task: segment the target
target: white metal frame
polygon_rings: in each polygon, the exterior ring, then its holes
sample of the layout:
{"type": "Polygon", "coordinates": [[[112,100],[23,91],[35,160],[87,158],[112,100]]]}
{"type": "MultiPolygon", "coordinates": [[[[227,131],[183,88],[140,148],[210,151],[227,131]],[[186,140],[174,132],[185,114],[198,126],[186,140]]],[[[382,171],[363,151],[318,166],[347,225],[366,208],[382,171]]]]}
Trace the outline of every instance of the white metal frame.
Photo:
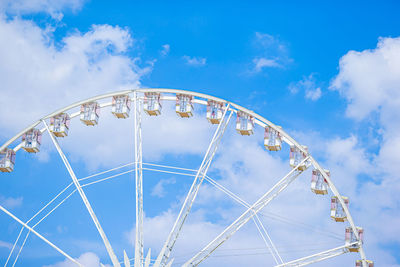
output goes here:
{"type": "MultiPolygon", "coordinates": [[[[1,151],[12,144],[26,132],[31,129],[34,128],[46,120],[60,113],[66,112],[81,105],[89,102],[103,100],[111,98],[116,95],[127,94],[125,95],[134,94],[134,99],[130,100],[136,101],[138,93],[153,92],[157,92],[162,94],[161,100],[171,101],[175,101],[175,96],[168,94],[184,94],[193,96],[193,103],[204,105],[207,105],[207,100],[211,100],[219,102],[229,106],[226,111],[236,112],[241,111],[246,113],[255,118],[255,124],[256,124],[264,128],[268,126],[277,131],[282,137],[282,141],[295,146],[308,155],[308,160],[315,168],[319,170],[322,175],[328,183],[329,187],[334,195],[338,197],[339,201],[343,207],[350,225],[357,238],[359,238],[353,219],[349,211],[339,193],[337,189],[334,185],[331,178],[327,175],[315,159],[298,143],[281,128],[277,126],[263,117],[257,114],[252,111],[238,105],[222,99],[208,95],[190,91],[173,89],[153,88],[146,88],[142,89],[138,89],[121,91],[104,94],[81,101],[75,103],[51,113],[37,121],[23,130],[3,144],[0,148],[1,151]]],[[[361,241],[359,252],[364,267],[367,267],[366,257],[361,241]]],[[[110,102],[100,103],[100,108],[111,106],[111,100],[110,102]]],[[[16,153],[22,146],[20,142],[13,148],[16,153]]],[[[70,114],[71,119],[80,115],[78,111],[74,113],[70,114]]],[[[74,183],[77,188],[78,192],[83,192],[81,188],[74,183]]],[[[143,264],[143,252],[141,252],[140,262],[143,264]]],[[[46,131],[47,126],[41,129],[41,132],[46,131]]],[[[110,254],[110,258],[114,258],[113,263],[117,260],[110,254]]],[[[136,129],[136,123],[135,126],[135,134],[137,134],[136,129]]],[[[62,153],[61,148],[59,151],[61,156],[62,153]]],[[[49,135],[55,140],[52,134],[49,135]]],[[[163,264],[167,263],[164,259],[163,264]]],[[[65,164],[67,168],[69,164],[65,164]]]]}
{"type": "Polygon", "coordinates": [[[142,183],[143,185],[142,160],[142,141],[141,120],[141,116],[142,102],[138,99],[136,91],[134,94],[134,113],[135,135],[135,179],[136,215],[135,242],[135,259],[134,267],[142,267],[143,265],[144,250],[143,239],[143,190],[142,183]]]}

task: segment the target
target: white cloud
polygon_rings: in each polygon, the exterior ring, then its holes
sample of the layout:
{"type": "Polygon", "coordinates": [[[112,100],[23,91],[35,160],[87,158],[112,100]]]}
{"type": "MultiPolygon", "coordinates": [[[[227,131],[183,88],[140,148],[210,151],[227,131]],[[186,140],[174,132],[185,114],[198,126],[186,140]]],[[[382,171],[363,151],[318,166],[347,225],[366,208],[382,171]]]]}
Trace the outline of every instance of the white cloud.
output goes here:
{"type": "Polygon", "coordinates": [[[400,38],[380,38],[376,48],[359,52],[351,51],[342,57],[339,65],[340,69],[339,73],[332,82],[331,89],[336,90],[347,100],[347,115],[357,120],[363,120],[374,123],[377,117],[378,127],[382,128],[377,132],[381,137],[380,147],[376,162],[384,173],[389,173],[396,177],[400,170],[400,158],[396,150],[400,147],[400,115],[399,111],[400,107],[400,38]]]}
{"type": "Polygon", "coordinates": [[[164,197],[166,193],[165,186],[168,185],[175,184],[176,182],[177,181],[173,178],[169,179],[164,179],[159,181],[153,188],[151,194],[152,196],[156,196],[160,198],[164,197]]]}
{"type": "Polygon", "coordinates": [[[21,128],[21,124],[27,124],[40,116],[65,104],[91,95],[132,86],[136,88],[139,84],[138,80],[143,73],[135,64],[137,60],[133,60],[122,54],[129,48],[132,40],[127,30],[106,25],[93,26],[92,30],[84,34],[76,33],[64,38],[62,48],[59,49],[47,41],[50,36],[44,31],[30,22],[16,19],[11,21],[0,21],[0,28],[1,36],[0,42],[2,62],[0,66],[3,83],[1,90],[3,96],[0,101],[3,109],[13,104],[13,115],[2,109],[1,116],[2,126],[11,129],[21,128]],[[25,110],[29,105],[29,113],[25,110]]]}
{"type": "Polygon", "coordinates": [[[162,48],[161,55],[163,56],[167,56],[169,54],[170,50],[170,45],[168,44],[164,44],[163,46],[162,44],[162,48]]]}
{"type": "Polygon", "coordinates": [[[258,32],[257,31],[255,35],[256,39],[256,42],[259,43],[262,47],[270,49],[275,49],[273,50],[283,52],[285,53],[287,52],[287,48],[286,45],[277,38],[271,35],[264,33],[258,32]]]}
{"type": "Polygon", "coordinates": [[[39,27],[30,21],[19,19],[5,20],[0,18],[0,56],[2,60],[0,64],[0,79],[2,80],[0,106],[0,118],[3,137],[16,132],[46,114],[56,109],[79,100],[102,93],[130,88],[140,87],[139,79],[151,70],[150,66],[143,68],[138,67],[139,58],[131,58],[125,54],[131,47],[134,40],[127,29],[105,25],[94,25],[91,30],[85,33],[76,32],[63,38],[60,44],[55,44],[51,34],[45,29],[39,27]]]}
{"type": "Polygon", "coordinates": [[[10,249],[13,247],[13,243],[12,245],[11,243],[0,240],[0,248],[5,248],[10,249]]]}
{"type": "Polygon", "coordinates": [[[186,62],[186,64],[193,66],[202,66],[206,65],[206,58],[200,57],[191,57],[186,55],[182,57],[186,62]]]}
{"type": "Polygon", "coordinates": [[[2,10],[12,14],[28,14],[40,12],[44,12],[50,14],[53,18],[60,19],[62,18],[62,11],[69,10],[74,12],[80,9],[83,5],[86,0],[59,0],[55,1],[49,0],[2,0],[0,3],[0,11],[2,10]]]}
{"type": "Polygon", "coordinates": [[[399,107],[400,97],[400,92],[399,88],[400,80],[400,38],[380,38],[376,49],[370,49],[359,52],[353,51],[349,52],[341,58],[339,63],[340,71],[331,84],[331,89],[336,90],[348,100],[348,107],[347,112],[348,116],[357,119],[364,119],[372,112],[377,111],[382,112],[382,115],[389,115],[395,107],[399,107]]]}
{"type": "Polygon", "coordinates": [[[13,209],[21,206],[23,202],[23,197],[19,197],[15,198],[11,197],[5,197],[0,195],[0,205],[1,205],[8,209],[13,209]]]}
{"type": "MultiPolygon", "coordinates": [[[[84,253],[76,260],[84,266],[87,267],[99,267],[100,265],[100,260],[98,256],[94,253],[90,252],[85,252],[87,253],[84,253]]],[[[50,265],[44,266],[47,267],[74,267],[77,265],[76,264],[67,259],[66,260],[50,265]]],[[[105,265],[109,267],[111,266],[109,265],[105,265]]]]}
{"type": "Polygon", "coordinates": [[[254,58],[253,60],[254,66],[255,64],[254,69],[257,73],[258,72],[262,71],[263,68],[268,67],[281,67],[281,66],[277,61],[279,60],[275,59],[259,58],[254,58]]]}
{"type": "Polygon", "coordinates": [[[321,96],[321,91],[320,87],[318,87],[314,90],[310,90],[306,91],[305,98],[309,99],[313,101],[314,101],[318,100],[321,96]]]}
{"type": "Polygon", "coordinates": [[[314,101],[318,100],[321,96],[322,95],[321,88],[317,86],[317,82],[313,73],[308,76],[304,76],[302,80],[295,82],[290,83],[288,87],[289,91],[293,94],[296,94],[301,91],[303,92],[304,90],[305,98],[314,101]]]}
{"type": "Polygon", "coordinates": [[[256,73],[260,72],[265,68],[283,68],[293,60],[289,56],[287,48],[285,44],[275,37],[271,35],[263,33],[256,32],[255,37],[255,43],[256,47],[260,50],[258,56],[254,57],[252,61],[253,65],[252,73],[256,73]]]}

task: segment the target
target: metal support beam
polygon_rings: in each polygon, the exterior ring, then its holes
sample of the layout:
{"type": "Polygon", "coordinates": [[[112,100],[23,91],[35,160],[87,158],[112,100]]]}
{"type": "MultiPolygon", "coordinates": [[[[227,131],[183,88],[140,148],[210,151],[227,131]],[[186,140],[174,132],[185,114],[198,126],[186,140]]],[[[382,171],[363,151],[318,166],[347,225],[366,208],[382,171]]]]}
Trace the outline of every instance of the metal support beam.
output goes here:
{"type": "MultiPolygon", "coordinates": [[[[284,263],[277,249],[265,228],[262,222],[259,218],[258,214],[255,214],[253,218],[252,219],[263,240],[274,259],[277,265],[278,263],[279,265],[278,258],[280,262],[280,263],[284,263]]],[[[206,176],[206,180],[218,189],[225,193],[226,194],[234,200],[246,208],[250,208],[250,205],[235,194],[208,176],[206,176]]]]}
{"type": "Polygon", "coordinates": [[[109,241],[106,236],[106,235],[101,226],[89,202],[73,170],[61,148],[58,142],[54,136],[50,131],[46,122],[43,120],[43,124],[45,125],[46,129],[50,136],[59,154],[62,159],[64,164],[68,171],[74,184],[82,199],[95,225],[105,245],[107,251],[112,262],[115,267],[120,267],[120,264],[113,250],[109,241]]]}
{"type": "Polygon", "coordinates": [[[151,248],[149,248],[147,255],[144,262],[144,267],[148,267],[150,266],[151,254],[151,248]]]}
{"type": "Polygon", "coordinates": [[[204,179],[211,164],[226,128],[232,116],[233,112],[232,110],[229,115],[230,116],[226,116],[229,109],[229,103],[225,108],[221,121],[216,130],[201,164],[196,174],[195,178],[183,204],[179,214],[169,235],[162,249],[153,266],[155,267],[164,266],[167,264],[167,261],[180,232],[194,202],[200,187],[204,179]]]}
{"type": "Polygon", "coordinates": [[[264,242],[266,246],[269,251],[277,264],[279,264],[278,259],[279,257],[280,262],[283,263],[283,261],[275,246],[273,242],[261,221],[256,213],[252,219],[264,242]]]}
{"type": "Polygon", "coordinates": [[[218,236],[193,257],[182,266],[196,266],[204,260],[214,251],[221,245],[231,237],[256,214],[261,210],[271,201],[276,197],[293,181],[300,175],[303,171],[298,168],[303,164],[306,163],[306,168],[310,167],[309,158],[308,156],[301,162],[276,184],[266,193],[249,208],[237,219],[229,226],[218,236]]]}
{"type": "MultiPolygon", "coordinates": [[[[304,266],[318,262],[334,257],[339,256],[348,252],[347,246],[345,245],[335,248],[331,249],[318,253],[308,256],[295,260],[275,266],[276,267],[290,267],[294,266],[298,267],[300,266],[304,266]]],[[[357,244],[357,242],[353,243],[349,245],[357,244]]]]}
{"type": "Polygon", "coordinates": [[[125,250],[123,251],[124,257],[124,263],[125,267],[130,267],[131,266],[129,258],[127,255],[125,250]]]}
{"type": "Polygon", "coordinates": [[[135,184],[136,212],[136,218],[135,241],[135,256],[134,267],[142,267],[143,265],[144,252],[143,235],[143,192],[142,181],[143,177],[142,170],[142,144],[141,121],[141,116],[142,104],[138,97],[136,92],[134,92],[134,107],[135,147],[135,184]]]}
{"type": "Polygon", "coordinates": [[[59,252],[67,258],[73,262],[77,265],[83,267],[83,265],[81,264],[73,258],[66,253],[51,242],[26,224],[10,212],[2,206],[0,204],[0,209],[16,221],[23,226],[33,233],[41,239],[59,252]]]}

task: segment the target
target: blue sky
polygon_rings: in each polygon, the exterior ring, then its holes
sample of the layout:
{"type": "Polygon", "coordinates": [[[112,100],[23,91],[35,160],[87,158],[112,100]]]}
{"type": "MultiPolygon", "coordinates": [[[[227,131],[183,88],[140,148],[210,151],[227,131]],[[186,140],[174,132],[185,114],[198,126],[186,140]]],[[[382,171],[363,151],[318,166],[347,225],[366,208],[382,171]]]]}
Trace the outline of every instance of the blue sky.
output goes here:
{"type": "MultiPolygon", "coordinates": [[[[400,107],[400,4],[396,1],[334,1],[322,3],[318,1],[245,1],[198,1],[194,2],[172,1],[96,1],[2,0],[0,8],[0,144],[38,118],[70,103],[96,95],[129,88],[150,87],[185,89],[217,96],[251,109],[282,127],[300,142],[308,146],[313,156],[331,171],[334,182],[341,193],[350,197],[350,209],[357,224],[365,228],[365,249],[368,257],[375,261],[377,266],[400,266],[400,215],[399,181],[400,118],[398,111],[400,107]]],[[[306,173],[264,211],[263,221],[286,261],[342,244],[344,225],[331,222],[329,215],[329,198],[313,196],[308,188],[310,173],[306,173]],[[270,214],[277,214],[296,223],[283,223],[270,214]],[[303,225],[313,225],[321,231],[311,230],[303,225]],[[304,251],[295,246],[304,243],[304,251]]],[[[254,135],[248,138],[237,135],[232,122],[210,170],[211,176],[251,204],[288,170],[288,145],[273,155],[262,149],[262,129],[257,129],[254,135]]],[[[42,150],[37,156],[18,151],[16,170],[10,174],[0,174],[0,203],[25,221],[68,184],[70,179],[48,137],[45,134],[42,150]]],[[[214,130],[204,118],[204,108],[196,106],[195,117],[183,121],[174,114],[172,103],[164,103],[163,117],[155,118],[144,117],[144,161],[197,169],[214,130]]],[[[76,119],[72,122],[71,135],[60,142],[78,176],[83,177],[133,161],[133,120],[115,120],[107,110],[101,112],[100,125],[88,129],[76,119]]],[[[38,227],[38,231],[89,266],[110,263],[102,243],[78,195],[74,194],[38,227]]],[[[85,189],[120,259],[124,248],[133,257],[134,197],[132,172],[114,180],[90,186],[85,189]]],[[[152,258],[156,256],[170,228],[191,181],[189,177],[145,171],[145,247],[153,249],[152,258]]],[[[208,184],[204,184],[181,241],[177,243],[176,266],[200,249],[245,210],[208,184]]],[[[273,265],[272,260],[254,226],[249,223],[213,257],[204,262],[205,266],[273,265]],[[248,254],[236,256],[238,247],[248,254]]],[[[32,234],[18,260],[20,266],[73,266],[32,234]]],[[[18,225],[4,214],[0,218],[0,263],[5,262],[19,230],[18,225]]],[[[323,266],[352,266],[358,255],[350,254],[325,262],[323,266]]]]}

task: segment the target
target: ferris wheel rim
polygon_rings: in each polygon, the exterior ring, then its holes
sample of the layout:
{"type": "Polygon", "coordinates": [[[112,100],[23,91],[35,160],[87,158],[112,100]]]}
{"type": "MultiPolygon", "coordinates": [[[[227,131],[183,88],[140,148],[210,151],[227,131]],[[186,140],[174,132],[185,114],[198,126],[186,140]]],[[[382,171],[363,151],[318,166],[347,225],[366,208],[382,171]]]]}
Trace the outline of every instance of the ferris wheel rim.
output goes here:
{"type": "MultiPolygon", "coordinates": [[[[296,147],[301,151],[307,155],[311,163],[322,175],[328,183],[329,187],[334,195],[337,197],[342,206],[347,218],[349,224],[358,240],[359,238],[357,228],[351,215],[350,211],[344,202],[338,190],[332,180],[321,166],[303,146],[299,143],[280,127],[276,125],[264,117],[253,111],[227,100],[207,94],[182,89],[160,88],[139,88],[135,89],[116,91],[87,98],[87,99],[78,101],[74,103],[54,111],[46,115],[21,131],[8,140],[0,147],[0,152],[7,148],[25,133],[39,125],[46,120],[56,115],[63,113],[87,103],[121,95],[128,95],[133,94],[136,100],[137,96],[137,93],[148,93],[152,92],[172,94],[182,94],[214,101],[226,104],[230,106],[229,110],[236,113],[239,111],[244,112],[255,118],[255,123],[261,127],[269,126],[281,134],[285,142],[296,147]]],[[[366,261],[366,256],[364,251],[362,242],[359,242],[359,253],[361,257],[361,260],[366,261]]],[[[206,105],[206,102],[194,102],[197,104],[206,105]]],[[[101,108],[111,105],[109,103],[101,107],[101,108]]],[[[132,98],[128,98],[132,101],[132,98]]]]}

